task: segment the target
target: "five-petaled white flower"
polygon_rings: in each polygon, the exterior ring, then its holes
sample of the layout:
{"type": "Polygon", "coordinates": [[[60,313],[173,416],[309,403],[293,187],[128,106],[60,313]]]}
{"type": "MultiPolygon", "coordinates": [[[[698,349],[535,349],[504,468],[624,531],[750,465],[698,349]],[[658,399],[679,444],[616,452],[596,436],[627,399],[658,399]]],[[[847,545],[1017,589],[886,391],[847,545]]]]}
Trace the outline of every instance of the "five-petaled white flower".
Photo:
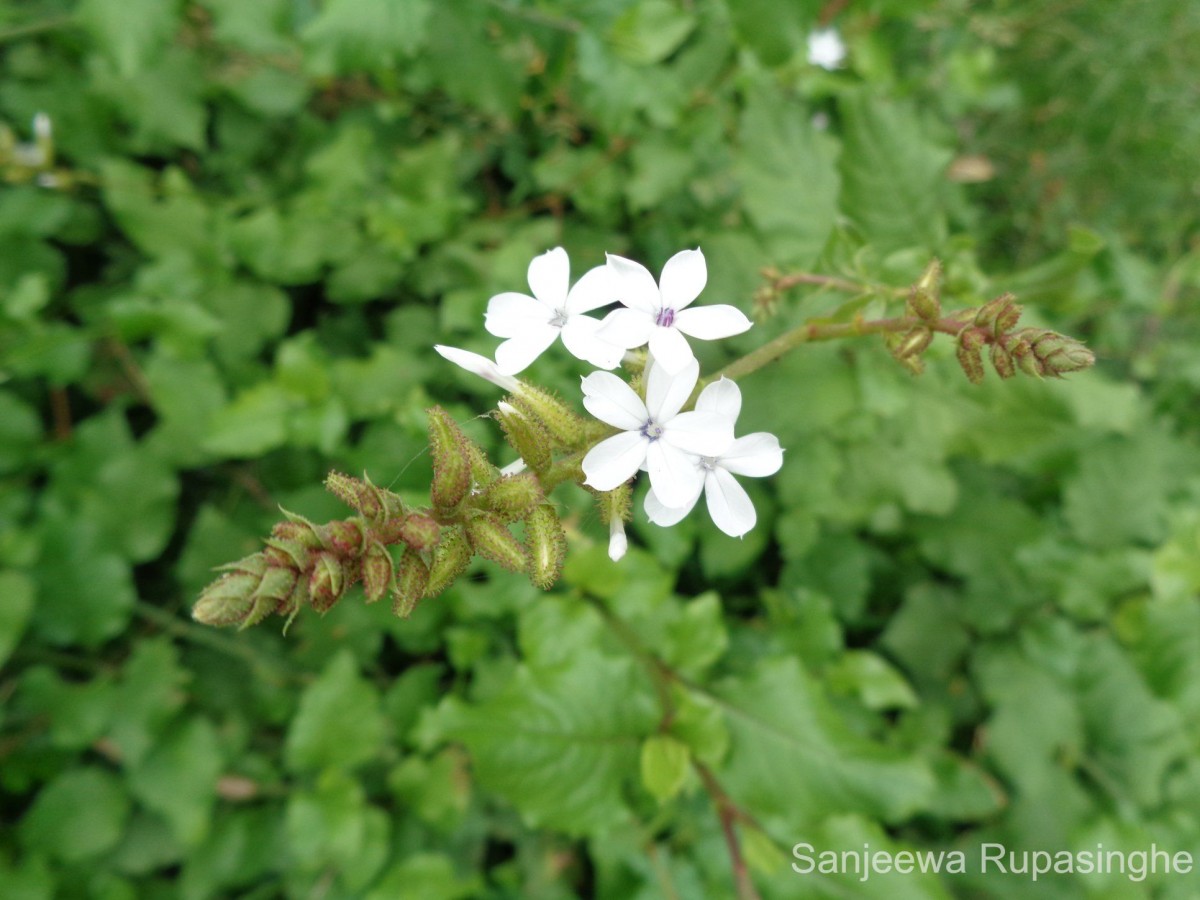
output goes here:
{"type": "Polygon", "coordinates": [[[687,503],[697,492],[703,479],[690,454],[714,457],[726,452],[733,440],[733,424],[726,416],[712,410],[680,412],[698,380],[699,364],[693,359],[675,376],[653,363],[646,379],[646,400],[642,400],[629,385],[611,373],[597,372],[582,379],[585,406],[593,416],[623,432],[597,443],[581,461],[587,485],[601,491],[614,490],[644,466],[648,470],[652,487],[668,506],[677,507],[687,503]]]}
{"type": "MultiPolygon", "coordinates": [[[[690,462],[698,474],[699,485],[688,502],[681,504],[665,502],[653,483],[644,503],[650,521],[661,526],[671,526],[683,519],[698,501],[701,491],[705,495],[709,512],[715,524],[725,533],[739,538],[752,529],[756,522],[756,513],[750,498],[732,475],[764,477],[775,473],[782,465],[782,450],[776,437],[766,432],[758,432],[734,440],[727,450],[719,454],[691,457],[690,462]]],[[[703,389],[696,403],[696,411],[714,413],[726,419],[733,426],[741,409],[741,392],[733,381],[723,378],[703,389]]]]}
{"type": "Polygon", "coordinates": [[[607,255],[608,265],[618,280],[618,298],[624,306],[606,315],[600,336],[626,349],[636,348],[648,343],[651,356],[670,373],[678,373],[695,356],[684,335],[703,340],[719,339],[741,333],[750,328],[752,323],[741,311],[730,305],[688,308],[706,285],[707,272],[703,253],[698,249],[681,251],[666,262],[657,285],[649,271],[638,263],[611,254],[607,255]]]}
{"type": "Polygon", "coordinates": [[[569,287],[569,260],[565,249],[558,247],[534,258],[528,268],[527,278],[533,297],[510,291],[491,297],[487,308],[485,326],[492,335],[507,339],[496,350],[496,360],[499,371],[511,375],[524,370],[561,335],[564,346],[575,356],[603,369],[612,369],[620,362],[625,349],[598,337],[601,321],[582,314],[615,302],[617,298],[611,274],[605,266],[599,266],[584,274],[573,287],[569,287]]]}

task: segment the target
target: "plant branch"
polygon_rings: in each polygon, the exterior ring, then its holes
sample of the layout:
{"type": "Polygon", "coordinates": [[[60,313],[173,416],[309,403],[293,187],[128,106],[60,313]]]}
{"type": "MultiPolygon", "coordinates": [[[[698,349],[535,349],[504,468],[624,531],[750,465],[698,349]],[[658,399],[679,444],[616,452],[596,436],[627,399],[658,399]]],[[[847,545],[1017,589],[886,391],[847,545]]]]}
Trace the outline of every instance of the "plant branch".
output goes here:
{"type": "Polygon", "coordinates": [[[723,835],[730,855],[734,878],[737,900],[761,900],[750,876],[740,845],[734,824],[743,818],[741,811],[726,793],[709,768],[702,763],[694,760],[693,765],[716,807],[723,835]]]}

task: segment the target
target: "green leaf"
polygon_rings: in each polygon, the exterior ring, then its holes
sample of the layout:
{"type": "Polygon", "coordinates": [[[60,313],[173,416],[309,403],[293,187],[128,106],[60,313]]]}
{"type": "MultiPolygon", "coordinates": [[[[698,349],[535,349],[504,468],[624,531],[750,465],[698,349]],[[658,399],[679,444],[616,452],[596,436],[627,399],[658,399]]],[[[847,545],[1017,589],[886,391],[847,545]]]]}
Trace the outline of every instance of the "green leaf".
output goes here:
{"type": "Polygon", "coordinates": [[[356,70],[381,70],[396,65],[400,59],[416,52],[425,41],[431,6],[429,0],[329,0],[317,18],[308,24],[302,35],[311,52],[307,59],[309,67],[319,72],[348,72],[356,70]]]}
{"type": "Polygon", "coordinates": [[[282,445],[287,439],[288,419],[298,401],[281,386],[271,382],[263,382],[240,392],[229,404],[215,413],[208,422],[208,433],[202,446],[208,452],[228,457],[248,457],[257,456],[282,445]]]}
{"type": "Polygon", "coordinates": [[[0,642],[0,667],[2,667],[19,642],[31,617],[34,606],[35,584],[25,573],[13,570],[0,570],[0,642]]]}
{"type": "Polygon", "coordinates": [[[640,760],[640,766],[643,786],[661,803],[668,801],[679,793],[690,770],[691,759],[688,745],[666,735],[652,735],[643,743],[640,760]]]}
{"type": "Polygon", "coordinates": [[[125,664],[113,704],[108,736],[119,752],[122,762],[128,767],[137,767],[156,744],[185,700],[183,686],[189,674],[181,665],[178,652],[169,639],[160,637],[140,641],[125,664]]]}
{"type": "Polygon", "coordinates": [[[445,855],[429,853],[417,853],[390,868],[370,892],[366,896],[366,900],[464,900],[478,896],[484,888],[479,875],[459,876],[451,859],[445,855]]]}
{"type": "Polygon", "coordinates": [[[152,749],[129,774],[129,785],[132,794],[149,809],[161,814],[170,825],[179,841],[185,845],[195,845],[205,837],[208,831],[215,799],[214,788],[223,765],[217,735],[213,727],[203,718],[193,717],[177,727],[152,749]]]}
{"type": "Polygon", "coordinates": [[[848,651],[828,673],[829,682],[834,689],[840,689],[857,696],[866,708],[873,710],[898,709],[912,709],[919,705],[918,697],[903,676],[882,657],[866,651],[848,651]]]}
{"type": "Polygon", "coordinates": [[[618,56],[634,65],[653,65],[667,58],[684,42],[696,27],[696,17],[669,0],[642,0],[622,14],[615,22],[609,32],[609,38],[618,56]]]}
{"type": "Polygon", "coordinates": [[[83,0],[78,11],[81,20],[91,33],[98,47],[111,59],[120,75],[130,77],[138,74],[161,53],[164,46],[169,44],[179,23],[180,4],[175,0],[83,0]]]}
{"type": "Polygon", "coordinates": [[[927,764],[855,734],[836,714],[816,683],[794,659],[773,659],[760,663],[751,675],[719,684],[718,693],[724,701],[733,741],[729,761],[718,777],[737,802],[790,834],[798,823],[812,823],[834,814],[856,812],[891,822],[904,819],[921,809],[933,789],[934,780],[927,764]]]}
{"type": "Polygon", "coordinates": [[[837,152],[831,139],[812,128],[809,110],[773,87],[763,85],[750,89],[739,125],[739,147],[734,168],[741,187],[742,202],[749,219],[768,241],[774,263],[804,266],[813,264],[835,226],[840,178],[836,164],[837,152]]]}
{"type": "Polygon", "coordinates": [[[514,805],[530,825],[555,828],[571,834],[598,833],[626,821],[629,815],[622,797],[622,784],[636,776],[640,741],[652,729],[656,716],[650,688],[630,660],[609,658],[592,652],[580,654],[561,666],[542,668],[519,666],[500,693],[478,704],[451,702],[443,710],[447,735],[464,742],[471,754],[474,771],[481,785],[514,805]]]}
{"type": "Polygon", "coordinates": [[[947,234],[945,203],[947,184],[943,173],[951,158],[950,152],[932,141],[913,108],[905,103],[875,99],[863,91],[842,94],[839,105],[844,121],[843,136],[844,144],[839,164],[843,182],[840,201],[843,212],[856,223],[865,238],[883,252],[915,247],[930,251],[940,248],[947,234]]]}
{"type": "Polygon", "coordinates": [[[287,764],[294,772],[331,768],[351,769],[373,758],[380,750],[384,736],[384,724],[377,690],[359,675],[355,657],[346,650],[331,659],[318,679],[304,691],[296,714],[288,731],[285,753],[287,764]]]}
{"type": "Polygon", "coordinates": [[[727,0],[726,4],[737,34],[739,44],[751,50],[768,66],[776,66],[805,51],[807,34],[816,24],[821,5],[817,0],[727,0]]]}
{"type": "Polygon", "coordinates": [[[368,807],[363,787],[344,771],[329,769],[321,775],[314,788],[294,790],[289,796],[285,816],[285,825],[292,862],[302,871],[318,871],[329,865],[341,868],[352,862],[362,851],[368,838],[368,807]]]}
{"type": "Polygon", "coordinates": [[[1082,456],[1078,473],[1067,481],[1064,491],[1064,515],[1077,536],[1086,543],[1101,548],[1111,548],[1130,542],[1155,543],[1163,537],[1168,496],[1173,484],[1171,477],[1172,447],[1168,437],[1160,432],[1146,432],[1133,441],[1109,441],[1091,448],[1082,456]]]}
{"type": "Polygon", "coordinates": [[[34,572],[35,579],[41,585],[33,617],[34,631],[50,644],[96,646],[121,633],[128,623],[136,597],[130,566],[127,561],[102,545],[110,535],[101,535],[96,523],[68,512],[56,505],[47,508],[42,524],[41,550],[34,572]]]}
{"type": "Polygon", "coordinates": [[[116,777],[101,768],[89,766],[69,770],[44,787],[20,823],[19,832],[22,844],[30,852],[46,854],[69,863],[79,862],[94,858],[113,849],[122,835],[130,809],[130,802],[116,777]]]}

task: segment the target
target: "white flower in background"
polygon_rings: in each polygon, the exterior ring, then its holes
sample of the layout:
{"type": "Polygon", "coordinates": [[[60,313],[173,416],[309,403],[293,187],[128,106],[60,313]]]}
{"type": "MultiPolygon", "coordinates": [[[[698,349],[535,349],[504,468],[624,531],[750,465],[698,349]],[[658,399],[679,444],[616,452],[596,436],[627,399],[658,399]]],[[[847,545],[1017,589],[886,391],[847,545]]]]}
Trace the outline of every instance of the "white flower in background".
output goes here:
{"type": "Polygon", "coordinates": [[[513,375],[526,368],[561,335],[564,346],[575,356],[603,369],[612,369],[621,361],[624,349],[597,337],[602,322],[582,314],[612,303],[617,299],[610,272],[602,265],[584,274],[573,287],[569,286],[569,259],[565,250],[559,246],[535,258],[528,267],[528,281],[533,297],[509,291],[491,297],[487,309],[485,326],[492,335],[507,339],[496,349],[496,363],[502,373],[513,375]]]}
{"type": "MultiPolygon", "coordinates": [[[[645,502],[645,508],[650,521],[661,526],[674,525],[690,512],[703,492],[712,521],[725,533],[739,538],[752,529],[756,522],[756,513],[750,498],[733,476],[765,477],[774,474],[782,465],[782,451],[776,436],[761,431],[734,440],[727,450],[719,454],[692,457],[689,461],[697,472],[699,485],[688,502],[681,504],[665,503],[653,484],[645,502]]],[[[741,409],[741,392],[733,381],[724,378],[704,388],[696,402],[696,411],[715,413],[734,425],[741,409]]]]}
{"type": "Polygon", "coordinates": [[[607,254],[608,266],[618,280],[618,298],[624,307],[613,311],[604,320],[601,336],[628,350],[648,344],[653,359],[670,373],[680,372],[695,356],[684,335],[703,340],[713,340],[741,333],[749,329],[752,323],[741,311],[729,304],[689,308],[706,284],[707,272],[703,253],[698,249],[681,251],[668,260],[657,284],[649,271],[639,263],[611,254],[607,254]]]}
{"type": "Polygon", "coordinates": [[[582,379],[585,407],[593,416],[623,432],[597,443],[581,461],[587,485],[601,491],[611,491],[634,475],[644,464],[656,493],[671,507],[685,504],[699,491],[702,477],[691,455],[718,456],[726,451],[733,440],[732,422],[725,416],[711,410],[680,413],[698,380],[699,364],[693,359],[675,376],[656,363],[652,364],[646,380],[646,400],[642,400],[627,383],[609,372],[596,372],[582,379]]]}
{"type": "Polygon", "coordinates": [[[479,354],[462,349],[443,345],[435,345],[434,348],[440,355],[464,369],[514,394],[519,393],[522,386],[520,381],[511,375],[502,373],[495,362],[479,354]]]}
{"type": "Polygon", "coordinates": [[[839,68],[844,62],[847,54],[847,47],[835,27],[817,29],[809,34],[807,44],[807,55],[809,63],[828,70],[839,68]]]}

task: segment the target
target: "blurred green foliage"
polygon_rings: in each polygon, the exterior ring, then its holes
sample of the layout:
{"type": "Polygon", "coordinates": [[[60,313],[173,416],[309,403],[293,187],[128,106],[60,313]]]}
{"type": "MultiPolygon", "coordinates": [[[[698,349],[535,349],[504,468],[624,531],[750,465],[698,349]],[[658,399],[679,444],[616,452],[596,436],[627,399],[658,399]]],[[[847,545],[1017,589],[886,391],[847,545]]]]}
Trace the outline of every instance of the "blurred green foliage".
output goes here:
{"type": "MultiPolygon", "coordinates": [[[[699,0],[25,0],[0,4],[0,878],[5,897],[690,898],[733,896],[715,796],[738,807],[741,848],[762,897],[1194,897],[1188,878],[919,876],[797,878],[790,846],[969,849],[988,839],[1019,849],[1165,846],[1200,854],[1200,417],[1197,71],[1200,12],[1185,0],[1062,2],[699,0]],[[521,577],[483,568],[404,622],[349,598],[327,616],[236,635],[191,624],[189,605],[216,565],[255,551],[282,505],[320,521],[346,514],[319,486],[327,469],[362,472],[421,503],[429,484],[422,409],[438,401],[492,450],[502,446],[484,414],[497,393],[431,354],[435,340],[490,353],[480,317],[492,293],[523,288],[527,260],[559,243],[584,267],[613,250],[658,266],[680,247],[702,245],[712,274],[705,297],[749,307],[764,265],[903,287],[937,254],[947,264],[947,296],[963,307],[1014,289],[1042,322],[1088,338],[1102,365],[1067,382],[966,383],[944,347],[915,380],[874,343],[806,347],[745,381],[744,428],[776,431],[788,453],[775,481],[750,486],[761,524],[740,542],[695,516],[668,531],[638,522],[631,554],[615,566],[582,492],[559,493],[573,545],[562,585],[542,595],[521,577]],[[850,48],[846,66],[829,72],[806,62],[805,38],[819,24],[836,24],[850,48]],[[38,112],[53,123],[52,156],[30,128],[38,112]]],[[[808,288],[781,297],[772,318],[704,356],[706,371],[848,298],[808,288]]],[[[581,369],[548,356],[530,374],[572,399],[581,369]]]]}

